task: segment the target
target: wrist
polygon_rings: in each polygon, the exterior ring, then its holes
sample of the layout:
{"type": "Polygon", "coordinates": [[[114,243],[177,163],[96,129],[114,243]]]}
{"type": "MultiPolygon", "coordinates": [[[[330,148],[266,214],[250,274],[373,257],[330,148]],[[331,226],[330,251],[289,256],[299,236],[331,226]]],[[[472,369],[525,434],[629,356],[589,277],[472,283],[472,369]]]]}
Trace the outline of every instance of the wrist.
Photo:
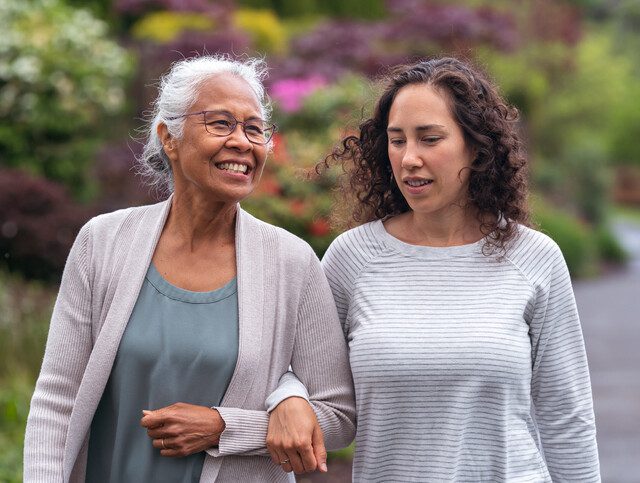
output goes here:
{"type": "Polygon", "coordinates": [[[210,410],[212,411],[213,415],[212,430],[209,435],[209,441],[211,444],[211,446],[218,446],[221,433],[225,430],[226,426],[225,422],[220,413],[216,408],[211,407],[210,410]]]}

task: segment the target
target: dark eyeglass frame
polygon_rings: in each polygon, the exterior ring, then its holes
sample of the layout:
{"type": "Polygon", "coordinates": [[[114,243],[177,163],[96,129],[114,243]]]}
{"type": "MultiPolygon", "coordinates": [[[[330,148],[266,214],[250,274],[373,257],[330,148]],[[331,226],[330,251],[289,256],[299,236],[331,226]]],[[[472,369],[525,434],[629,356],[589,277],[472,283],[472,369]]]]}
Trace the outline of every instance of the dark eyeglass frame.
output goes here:
{"type": "Polygon", "coordinates": [[[239,124],[241,125],[243,133],[249,142],[258,145],[265,145],[269,143],[277,130],[277,125],[272,123],[268,123],[260,119],[248,121],[239,121],[232,115],[226,112],[205,110],[186,114],[178,116],[167,117],[166,120],[175,120],[196,115],[203,115],[203,123],[207,132],[211,135],[218,137],[225,137],[231,135],[239,124]],[[229,120],[233,120],[230,130],[227,134],[217,134],[210,131],[207,126],[206,117],[209,112],[226,116],[229,120]],[[265,131],[269,131],[269,135],[264,142],[258,142],[253,140],[247,135],[246,128],[246,122],[254,122],[257,120],[261,121],[265,127],[262,129],[265,131]]]}

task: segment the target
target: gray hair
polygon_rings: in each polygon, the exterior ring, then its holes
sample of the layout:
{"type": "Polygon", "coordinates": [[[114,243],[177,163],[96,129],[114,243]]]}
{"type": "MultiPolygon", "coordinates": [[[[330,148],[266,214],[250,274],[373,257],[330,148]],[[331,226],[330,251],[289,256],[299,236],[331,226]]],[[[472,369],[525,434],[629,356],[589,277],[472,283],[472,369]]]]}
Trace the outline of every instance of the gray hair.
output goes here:
{"type": "Polygon", "coordinates": [[[271,112],[271,107],[263,85],[263,80],[266,76],[267,69],[264,60],[253,58],[243,61],[235,60],[225,55],[206,55],[176,61],[168,72],[160,78],[159,93],[155,101],[144,131],[144,146],[142,154],[137,157],[139,174],[153,187],[161,191],[173,192],[173,178],[170,163],[157,132],[158,124],[164,123],[172,137],[181,139],[184,132],[185,117],[174,119],[185,114],[196,101],[202,84],[212,77],[226,73],[235,75],[247,82],[255,94],[260,104],[262,118],[268,122],[271,112]]]}

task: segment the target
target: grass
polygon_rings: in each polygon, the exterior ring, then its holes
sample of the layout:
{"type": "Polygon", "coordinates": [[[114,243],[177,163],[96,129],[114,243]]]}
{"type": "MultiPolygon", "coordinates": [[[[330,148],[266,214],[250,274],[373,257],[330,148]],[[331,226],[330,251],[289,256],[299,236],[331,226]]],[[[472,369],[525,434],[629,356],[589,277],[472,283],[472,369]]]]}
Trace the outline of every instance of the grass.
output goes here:
{"type": "Polygon", "coordinates": [[[42,360],[52,307],[55,297],[55,289],[38,283],[25,281],[20,278],[0,272],[0,449],[0,482],[17,483],[22,481],[22,456],[24,432],[32,392],[42,360]]]}

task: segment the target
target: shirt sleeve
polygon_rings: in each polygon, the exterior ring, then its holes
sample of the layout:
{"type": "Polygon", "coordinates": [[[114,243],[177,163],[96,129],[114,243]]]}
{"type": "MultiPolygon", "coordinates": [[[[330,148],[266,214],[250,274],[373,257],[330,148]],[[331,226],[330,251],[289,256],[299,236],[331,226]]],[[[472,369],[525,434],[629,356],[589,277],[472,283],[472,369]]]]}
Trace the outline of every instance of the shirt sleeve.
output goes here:
{"type": "Polygon", "coordinates": [[[533,362],[532,383],[532,393],[536,422],[539,429],[543,452],[553,482],[600,482],[597,443],[590,380],[582,332],[568,270],[559,249],[556,245],[546,280],[539,288],[530,329],[533,362]]]}
{"type": "Polygon", "coordinates": [[[91,290],[89,272],[89,262],[90,222],[81,229],[72,247],[64,269],[60,288],[52,315],[43,362],[32,399],[25,433],[24,454],[24,482],[63,481],[63,454],[71,412],[92,348],[91,315],[91,290]]]}
{"type": "MultiPolygon", "coordinates": [[[[315,254],[310,250],[307,280],[301,296],[297,314],[296,331],[290,368],[296,373],[280,380],[292,384],[295,379],[299,380],[298,389],[303,386],[302,391],[287,395],[284,390],[278,397],[282,399],[308,391],[308,399],[314,410],[324,434],[326,449],[335,449],[348,446],[355,436],[355,404],[353,383],[349,366],[346,343],[343,337],[329,285],[315,254]]],[[[218,447],[208,449],[207,453],[213,456],[222,456],[230,454],[241,454],[245,455],[268,454],[265,444],[269,417],[267,411],[261,411],[216,407],[225,422],[225,429],[221,435],[218,447]]]]}

